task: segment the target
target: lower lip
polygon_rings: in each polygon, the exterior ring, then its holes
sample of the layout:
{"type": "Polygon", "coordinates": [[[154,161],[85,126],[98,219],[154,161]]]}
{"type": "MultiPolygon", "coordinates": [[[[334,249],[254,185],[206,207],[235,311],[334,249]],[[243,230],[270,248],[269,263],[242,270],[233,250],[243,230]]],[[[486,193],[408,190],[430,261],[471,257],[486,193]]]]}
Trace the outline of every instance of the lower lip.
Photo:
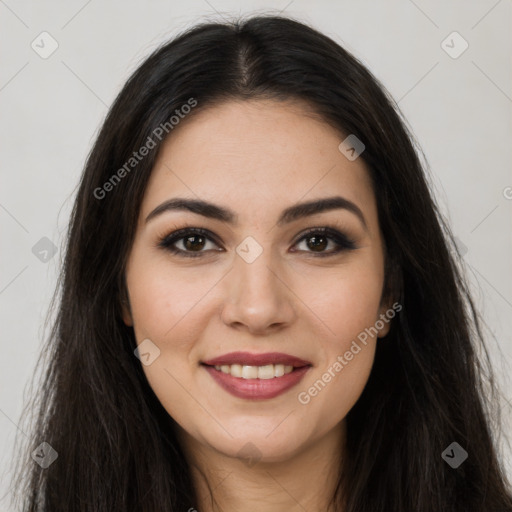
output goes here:
{"type": "Polygon", "coordinates": [[[203,365],[215,381],[225,390],[234,396],[245,399],[268,399],[273,398],[285,392],[300,382],[311,366],[307,366],[294,369],[293,371],[280,377],[275,377],[271,379],[247,379],[235,377],[217,370],[211,366],[203,365]]]}

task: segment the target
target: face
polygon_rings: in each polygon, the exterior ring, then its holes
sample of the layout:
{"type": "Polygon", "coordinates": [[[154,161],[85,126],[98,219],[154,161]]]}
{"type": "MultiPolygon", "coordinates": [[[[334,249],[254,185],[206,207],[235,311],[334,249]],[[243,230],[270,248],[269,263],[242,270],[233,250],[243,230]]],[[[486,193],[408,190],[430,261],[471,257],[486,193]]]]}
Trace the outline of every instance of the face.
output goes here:
{"type": "Polygon", "coordinates": [[[362,393],[372,367],[377,340],[388,333],[389,321],[381,321],[390,304],[381,302],[384,280],[384,254],[375,199],[368,171],[361,157],[351,161],[337,148],[346,136],[306,112],[306,105],[262,100],[230,101],[206,110],[176,127],[161,149],[144,196],[135,237],[125,273],[130,305],[124,311],[124,323],[133,326],[137,343],[144,343],[144,373],[160,402],[177,423],[180,434],[192,444],[234,457],[251,447],[263,461],[280,461],[297,454],[344,426],[344,418],[362,393]],[[177,198],[196,201],[194,205],[170,203],[177,198]],[[329,205],[320,201],[336,197],[329,205]],[[310,207],[295,208],[306,202],[310,207]]]}

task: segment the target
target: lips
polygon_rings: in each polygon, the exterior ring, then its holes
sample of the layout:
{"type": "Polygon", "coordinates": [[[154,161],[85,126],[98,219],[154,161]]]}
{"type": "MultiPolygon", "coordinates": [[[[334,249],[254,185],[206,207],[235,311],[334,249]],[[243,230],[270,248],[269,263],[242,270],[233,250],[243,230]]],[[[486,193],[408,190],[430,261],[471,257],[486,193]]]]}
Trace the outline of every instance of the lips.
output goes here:
{"type": "Polygon", "coordinates": [[[275,352],[270,353],[254,354],[247,352],[232,352],[203,362],[203,364],[210,366],[230,365],[237,364],[244,366],[263,366],[271,364],[281,364],[287,366],[292,366],[295,368],[300,368],[306,366],[311,366],[311,362],[287,354],[275,352]]]}
{"type": "Polygon", "coordinates": [[[311,367],[307,366],[295,369],[291,372],[282,376],[266,380],[256,379],[247,379],[235,377],[217,370],[211,366],[204,365],[205,370],[209,373],[210,377],[225,391],[238,398],[253,400],[261,400],[274,398],[288,391],[299,383],[311,367]]]}
{"type": "Polygon", "coordinates": [[[277,353],[253,354],[246,352],[234,352],[202,362],[202,365],[217,384],[223,389],[235,397],[252,400],[261,400],[274,398],[288,391],[299,383],[312,366],[310,362],[287,354],[277,353]],[[257,367],[265,367],[269,366],[277,368],[289,367],[287,372],[277,372],[274,377],[267,375],[263,378],[251,378],[235,376],[220,370],[219,368],[226,369],[231,366],[231,372],[235,366],[245,368],[250,374],[257,367]]]}

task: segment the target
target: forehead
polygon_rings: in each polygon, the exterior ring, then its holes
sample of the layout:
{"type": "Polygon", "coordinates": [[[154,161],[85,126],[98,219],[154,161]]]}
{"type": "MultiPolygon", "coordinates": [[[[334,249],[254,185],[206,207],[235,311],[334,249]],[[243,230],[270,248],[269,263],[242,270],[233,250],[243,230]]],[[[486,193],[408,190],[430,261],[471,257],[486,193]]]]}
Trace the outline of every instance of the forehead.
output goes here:
{"type": "Polygon", "coordinates": [[[226,205],[248,218],[259,212],[279,212],[285,207],[300,200],[309,200],[338,194],[359,204],[362,209],[375,210],[374,196],[368,171],[362,157],[350,162],[337,148],[346,136],[313,114],[307,104],[299,102],[284,102],[272,100],[252,100],[248,101],[229,101],[195,113],[190,119],[184,118],[162,145],[148,185],[142,207],[142,215],[146,214],[158,204],[174,196],[183,196],[207,200],[226,205]]]}

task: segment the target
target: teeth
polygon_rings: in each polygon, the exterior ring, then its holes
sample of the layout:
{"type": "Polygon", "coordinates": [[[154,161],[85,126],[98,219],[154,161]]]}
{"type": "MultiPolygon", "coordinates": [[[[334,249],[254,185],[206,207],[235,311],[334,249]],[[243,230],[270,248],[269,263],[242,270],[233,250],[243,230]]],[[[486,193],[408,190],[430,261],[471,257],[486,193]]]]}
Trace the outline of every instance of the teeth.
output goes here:
{"type": "Polygon", "coordinates": [[[271,364],[262,366],[254,366],[234,364],[232,365],[216,365],[215,369],[227,374],[229,374],[235,377],[247,379],[271,379],[276,377],[280,377],[293,371],[293,366],[289,365],[276,364],[276,365],[271,364]]]}
{"type": "Polygon", "coordinates": [[[247,379],[254,379],[258,378],[258,367],[252,366],[245,366],[245,364],[242,368],[242,378],[247,379]]]}
{"type": "Polygon", "coordinates": [[[272,364],[268,365],[257,367],[257,374],[257,378],[262,379],[270,379],[274,378],[274,366],[275,365],[272,364]]]}

